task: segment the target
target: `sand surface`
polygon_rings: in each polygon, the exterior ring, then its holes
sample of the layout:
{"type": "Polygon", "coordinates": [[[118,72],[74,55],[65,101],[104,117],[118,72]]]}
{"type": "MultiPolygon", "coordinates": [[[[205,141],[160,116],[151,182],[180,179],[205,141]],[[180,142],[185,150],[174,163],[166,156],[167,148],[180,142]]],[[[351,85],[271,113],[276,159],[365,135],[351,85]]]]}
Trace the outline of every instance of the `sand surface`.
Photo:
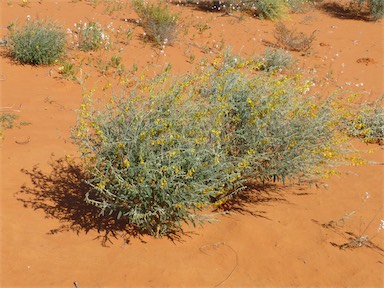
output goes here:
{"type": "MultiPolygon", "coordinates": [[[[74,287],[75,280],[80,288],[91,287],[384,287],[384,231],[378,231],[379,222],[383,219],[384,153],[382,146],[364,144],[357,140],[350,141],[368,165],[340,167],[341,174],[325,180],[325,184],[319,187],[290,187],[277,186],[258,191],[250,191],[246,201],[228,214],[218,215],[218,221],[201,227],[185,227],[186,234],[172,240],[131,235],[119,227],[95,220],[95,213],[85,207],[82,201],[85,190],[77,170],[69,168],[63,160],[68,154],[76,160],[78,152],[68,137],[76,119],[75,111],[82,103],[82,85],[75,81],[65,80],[59,73],[59,65],[48,67],[36,67],[17,65],[3,55],[0,59],[1,113],[12,112],[19,116],[18,121],[26,121],[32,124],[5,130],[0,145],[1,157],[0,192],[1,256],[0,287],[74,287]],[[363,247],[340,249],[348,241],[349,233],[369,236],[371,243],[363,247]]],[[[98,1],[32,0],[24,8],[19,0],[1,0],[0,37],[6,36],[8,24],[14,20],[23,23],[27,16],[43,19],[53,19],[63,27],[73,29],[76,22],[94,19],[106,26],[112,22],[115,28],[132,29],[132,37],[128,44],[114,43],[110,51],[86,53],[71,50],[67,59],[77,64],[84,60],[84,66],[77,76],[84,80],[87,88],[96,86],[100,89],[117,78],[112,68],[103,72],[101,68],[113,55],[120,55],[127,71],[135,66],[150,76],[170,62],[175,75],[193,70],[197,63],[204,58],[211,59],[223,51],[223,47],[231,46],[233,53],[248,57],[259,55],[266,49],[265,42],[273,42],[274,22],[240,15],[229,16],[171,4],[171,10],[180,13],[180,31],[176,44],[161,51],[142,41],[143,29],[124,19],[138,19],[129,6],[109,14],[107,1],[94,5],[98,1]],[[200,33],[198,24],[206,24],[210,27],[200,33]]],[[[334,91],[341,91],[347,95],[358,92],[363,99],[374,100],[384,92],[383,57],[384,21],[370,22],[338,14],[333,10],[312,9],[302,14],[290,14],[285,20],[286,24],[306,33],[316,30],[316,38],[309,54],[293,53],[306,77],[318,80],[318,90],[325,97],[334,91]]]]}

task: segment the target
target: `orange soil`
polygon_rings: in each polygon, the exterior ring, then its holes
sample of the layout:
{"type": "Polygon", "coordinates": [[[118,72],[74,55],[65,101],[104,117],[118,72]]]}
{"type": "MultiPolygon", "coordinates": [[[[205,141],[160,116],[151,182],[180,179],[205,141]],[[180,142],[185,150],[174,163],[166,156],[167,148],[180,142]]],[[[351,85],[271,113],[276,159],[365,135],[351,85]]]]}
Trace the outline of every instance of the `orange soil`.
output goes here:
{"type": "MultiPolygon", "coordinates": [[[[251,194],[242,206],[228,214],[218,216],[218,221],[200,228],[185,227],[187,234],[173,240],[127,235],[118,227],[104,225],[98,230],[92,215],[82,211],[82,189],[74,170],[68,170],[61,160],[68,154],[79,155],[69,139],[71,126],[75,124],[75,112],[82,100],[80,83],[62,79],[57,67],[33,67],[13,64],[9,58],[0,57],[1,113],[16,111],[20,121],[29,121],[31,125],[6,130],[1,141],[1,182],[0,186],[1,208],[1,287],[73,287],[76,280],[80,287],[283,287],[291,286],[314,287],[384,287],[383,231],[378,232],[378,223],[384,218],[383,209],[384,166],[376,162],[384,162],[384,151],[379,145],[366,145],[356,141],[351,142],[362,157],[370,161],[368,165],[341,167],[342,174],[326,180],[325,187],[295,188],[281,186],[251,194]],[[337,246],[348,242],[346,232],[368,235],[375,246],[341,250],[337,246]],[[354,211],[349,220],[337,221],[338,226],[326,228],[320,225],[341,219],[345,215],[354,211]],[[371,196],[363,201],[366,191],[371,196]],[[106,244],[109,248],[100,245],[108,238],[106,244]]],[[[100,3],[94,7],[85,1],[51,0],[29,1],[28,7],[22,7],[19,0],[3,0],[1,4],[0,38],[7,34],[6,26],[12,21],[24,22],[27,15],[44,19],[53,19],[66,28],[72,28],[78,20],[94,19],[104,25],[113,22],[115,26],[132,27],[133,35],[129,45],[113,44],[111,52],[83,53],[72,50],[70,54],[76,64],[89,57],[91,65],[84,65],[82,75],[90,74],[85,86],[100,88],[113,78],[112,71],[103,75],[97,67],[97,59],[109,60],[112,55],[120,55],[127,70],[137,63],[140,72],[147,66],[149,75],[172,62],[174,74],[191,71],[199,60],[217,55],[223,43],[232,47],[232,51],[245,57],[259,55],[266,49],[263,41],[273,42],[274,22],[249,17],[239,20],[235,17],[195,10],[191,7],[171,6],[172,10],[180,13],[181,25],[178,41],[171,47],[166,47],[164,54],[141,40],[142,29],[122,20],[138,17],[129,7],[109,15],[105,13],[106,5],[100,3]],[[199,23],[206,23],[211,27],[200,34],[193,26],[199,23]],[[195,56],[194,63],[189,63],[191,54],[195,56]]],[[[307,33],[316,30],[316,38],[309,55],[293,54],[299,61],[298,65],[309,77],[318,79],[318,91],[323,93],[340,89],[348,95],[355,92],[372,101],[383,93],[383,21],[374,22],[336,17],[329,12],[314,9],[302,14],[292,14],[285,20],[287,24],[307,33]]]]}

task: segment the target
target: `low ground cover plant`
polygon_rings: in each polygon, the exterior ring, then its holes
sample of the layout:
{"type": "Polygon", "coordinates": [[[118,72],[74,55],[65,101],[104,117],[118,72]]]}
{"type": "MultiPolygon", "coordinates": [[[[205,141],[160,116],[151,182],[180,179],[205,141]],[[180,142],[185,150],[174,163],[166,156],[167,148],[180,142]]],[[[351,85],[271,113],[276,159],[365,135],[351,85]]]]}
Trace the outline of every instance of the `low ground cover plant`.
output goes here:
{"type": "Polygon", "coordinates": [[[85,100],[79,111],[77,125],[73,128],[72,136],[82,154],[81,158],[86,169],[87,181],[90,187],[85,200],[100,208],[100,214],[108,213],[118,218],[122,217],[142,232],[157,236],[167,235],[179,229],[182,222],[199,222],[209,219],[200,211],[213,206],[219,206],[246,187],[247,180],[263,183],[271,181],[310,181],[329,172],[332,165],[339,161],[342,152],[336,127],[337,116],[329,101],[322,101],[307,93],[311,83],[299,80],[299,76],[272,75],[258,72],[259,62],[251,59],[246,60],[228,55],[217,58],[213,64],[197,75],[188,75],[171,82],[167,81],[167,74],[163,74],[150,82],[138,82],[130,91],[112,95],[110,104],[97,106],[92,93],[85,95],[85,100]]]}
{"type": "Polygon", "coordinates": [[[283,49],[280,49],[268,48],[264,53],[259,59],[259,62],[263,64],[260,67],[260,69],[265,70],[269,72],[273,72],[277,70],[281,70],[285,68],[288,68],[294,65],[295,61],[292,55],[287,51],[283,49]]]}
{"type": "Polygon", "coordinates": [[[375,143],[384,144],[384,111],[382,103],[384,98],[384,95],[372,103],[365,103],[354,113],[352,115],[349,119],[345,121],[347,134],[351,136],[356,137],[362,138],[364,142],[369,143],[375,143]]]}
{"type": "Polygon", "coordinates": [[[156,4],[150,4],[146,3],[142,0],[133,0],[132,2],[133,8],[138,15],[141,19],[141,24],[145,32],[147,37],[157,45],[172,44],[177,37],[177,20],[178,16],[170,12],[167,6],[166,6],[160,2],[156,4]]]}
{"type": "Polygon", "coordinates": [[[110,47],[110,42],[109,35],[105,32],[100,23],[93,21],[88,22],[80,22],[75,24],[76,31],[77,35],[78,47],[81,51],[96,51],[103,48],[106,49],[110,47]]]}
{"type": "Polygon", "coordinates": [[[7,38],[9,55],[14,59],[22,64],[43,65],[49,65],[62,58],[65,54],[65,44],[66,46],[65,34],[62,28],[51,22],[38,20],[31,20],[26,22],[23,26],[19,28],[15,25],[10,25],[10,32],[7,38]]]}

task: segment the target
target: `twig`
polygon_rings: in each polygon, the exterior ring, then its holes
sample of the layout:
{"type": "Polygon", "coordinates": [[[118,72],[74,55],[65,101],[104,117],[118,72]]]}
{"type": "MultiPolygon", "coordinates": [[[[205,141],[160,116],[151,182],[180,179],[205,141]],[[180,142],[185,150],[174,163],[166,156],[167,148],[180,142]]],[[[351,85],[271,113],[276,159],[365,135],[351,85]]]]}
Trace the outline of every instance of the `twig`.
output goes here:
{"type": "Polygon", "coordinates": [[[384,165],[384,162],[369,161],[368,160],[367,164],[374,165],[384,165]]]}
{"type": "Polygon", "coordinates": [[[73,283],[75,288],[79,288],[77,281],[74,281],[73,283]]]}
{"type": "Polygon", "coordinates": [[[16,145],[17,144],[24,145],[29,143],[30,142],[30,138],[29,135],[25,141],[19,141],[15,140],[16,145]]]}
{"type": "Polygon", "coordinates": [[[0,107],[0,112],[21,112],[21,104],[19,107],[20,109],[13,109],[13,107],[14,105],[7,107],[0,107]]]}
{"type": "Polygon", "coordinates": [[[218,287],[219,286],[230,278],[233,273],[237,267],[238,265],[238,255],[236,251],[230,246],[228,245],[224,242],[219,242],[209,245],[205,245],[199,248],[200,251],[205,254],[208,255],[204,250],[206,249],[204,248],[214,247],[212,248],[217,248],[220,246],[225,246],[229,248],[235,255],[236,259],[234,267],[232,269],[225,279],[224,279],[215,285],[214,287],[218,287]]]}
{"type": "Polygon", "coordinates": [[[232,250],[236,257],[236,262],[233,268],[226,278],[224,279],[220,282],[213,287],[217,287],[219,286],[230,278],[233,273],[237,267],[238,265],[238,256],[235,250],[230,246],[224,243],[222,244],[228,247],[228,248],[232,250]]]}

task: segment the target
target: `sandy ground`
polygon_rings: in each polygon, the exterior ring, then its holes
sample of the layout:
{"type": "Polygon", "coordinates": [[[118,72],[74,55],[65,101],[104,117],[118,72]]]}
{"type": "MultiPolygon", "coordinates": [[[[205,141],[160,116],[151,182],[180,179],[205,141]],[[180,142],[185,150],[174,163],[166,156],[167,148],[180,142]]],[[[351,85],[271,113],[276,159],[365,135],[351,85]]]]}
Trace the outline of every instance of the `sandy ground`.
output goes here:
{"type": "MultiPolygon", "coordinates": [[[[340,167],[341,174],[325,180],[325,184],[319,187],[289,187],[277,186],[258,191],[251,191],[242,204],[228,214],[219,215],[217,222],[196,228],[185,226],[186,234],[174,239],[154,239],[147,236],[131,235],[119,227],[95,220],[94,212],[85,207],[82,202],[84,190],[76,167],[68,167],[63,160],[67,154],[75,158],[78,153],[69,139],[70,131],[76,120],[75,112],[82,100],[82,86],[78,82],[65,80],[58,72],[58,65],[50,67],[34,67],[14,64],[9,58],[2,56],[0,60],[1,113],[12,112],[31,124],[6,130],[0,143],[1,155],[0,201],[1,213],[1,287],[74,287],[74,281],[81,287],[350,287],[384,287],[384,231],[378,231],[379,220],[384,218],[383,208],[384,168],[384,151],[381,146],[363,144],[355,140],[350,142],[370,164],[358,166],[340,167]],[[365,246],[356,248],[344,246],[352,235],[367,235],[372,241],[365,246]]],[[[72,1],[30,0],[26,8],[17,0],[1,0],[0,38],[7,33],[7,24],[17,20],[22,24],[27,16],[43,19],[53,19],[63,27],[73,29],[73,23],[94,19],[106,26],[112,22],[115,28],[132,29],[133,34],[129,44],[115,43],[109,52],[85,53],[70,51],[69,61],[86,63],[77,77],[82,81],[87,74],[86,87],[101,87],[116,78],[112,69],[102,74],[100,67],[113,55],[120,55],[126,68],[130,69],[136,64],[139,70],[151,75],[168,63],[172,63],[174,75],[191,71],[201,59],[215,57],[225,46],[231,46],[234,53],[247,57],[260,55],[266,48],[265,42],[273,42],[274,22],[252,18],[246,15],[241,18],[196,10],[192,7],[170,6],[173,11],[180,13],[180,29],[178,41],[162,53],[142,40],[143,29],[124,19],[138,19],[128,6],[109,15],[107,1],[92,6],[96,1],[72,1]],[[199,34],[196,24],[206,24],[210,27],[199,34]]],[[[327,10],[311,9],[303,14],[291,14],[284,20],[288,25],[306,33],[316,30],[316,38],[309,54],[293,53],[298,60],[298,65],[307,77],[317,79],[318,89],[324,96],[333,91],[341,91],[347,95],[358,93],[365,99],[374,100],[384,92],[383,79],[383,21],[373,22],[356,19],[329,6],[327,10]]]]}

